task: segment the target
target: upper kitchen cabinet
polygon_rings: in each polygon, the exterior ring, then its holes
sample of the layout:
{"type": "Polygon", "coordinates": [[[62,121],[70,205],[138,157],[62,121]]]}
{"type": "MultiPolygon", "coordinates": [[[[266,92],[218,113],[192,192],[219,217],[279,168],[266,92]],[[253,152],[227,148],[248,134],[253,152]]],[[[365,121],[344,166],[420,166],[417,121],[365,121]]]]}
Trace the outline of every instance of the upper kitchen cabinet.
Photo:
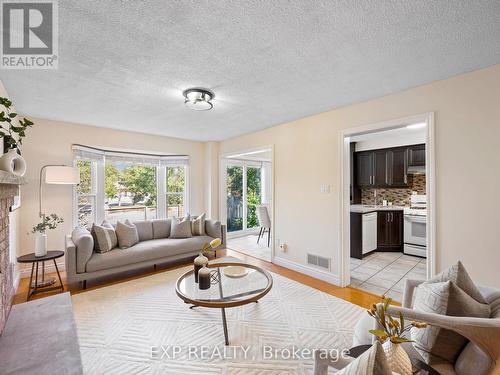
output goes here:
{"type": "Polygon", "coordinates": [[[387,186],[390,184],[389,179],[390,162],[389,159],[390,156],[388,150],[378,150],[373,152],[373,185],[377,187],[387,186]]]}
{"type": "Polygon", "coordinates": [[[389,168],[388,166],[389,176],[389,183],[391,187],[405,187],[408,185],[407,172],[407,155],[408,153],[406,148],[396,148],[388,151],[388,160],[389,168]]]}
{"type": "Polygon", "coordinates": [[[355,163],[356,171],[355,175],[356,181],[357,186],[373,186],[373,153],[370,151],[366,152],[356,152],[355,155],[356,162],[355,163]]]}
{"type": "Polygon", "coordinates": [[[421,144],[419,145],[409,146],[408,149],[408,166],[411,167],[421,167],[425,166],[426,161],[425,154],[425,144],[421,144]]]}

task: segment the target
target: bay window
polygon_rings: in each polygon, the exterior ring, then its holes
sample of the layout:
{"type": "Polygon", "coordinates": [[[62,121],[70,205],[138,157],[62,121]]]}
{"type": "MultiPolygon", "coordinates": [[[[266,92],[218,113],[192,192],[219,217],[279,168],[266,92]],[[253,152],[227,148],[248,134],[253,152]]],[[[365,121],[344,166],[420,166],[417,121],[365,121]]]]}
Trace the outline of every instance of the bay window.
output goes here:
{"type": "Polygon", "coordinates": [[[127,220],[136,221],[175,216],[181,217],[188,213],[188,156],[164,156],[101,150],[75,145],[73,149],[75,163],[80,169],[81,182],[75,189],[75,225],[91,226],[93,222],[101,222],[105,219],[113,223],[127,220]]]}

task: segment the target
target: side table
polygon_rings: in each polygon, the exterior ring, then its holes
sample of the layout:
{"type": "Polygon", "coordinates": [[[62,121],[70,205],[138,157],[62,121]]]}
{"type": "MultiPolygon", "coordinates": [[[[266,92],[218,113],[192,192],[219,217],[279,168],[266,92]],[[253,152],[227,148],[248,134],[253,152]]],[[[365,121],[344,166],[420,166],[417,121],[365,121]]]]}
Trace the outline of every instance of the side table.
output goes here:
{"type": "Polygon", "coordinates": [[[32,263],[32,265],[29,283],[27,299],[28,300],[34,295],[40,293],[60,289],[64,292],[64,287],[61,278],[56,261],[57,258],[64,256],[64,251],[48,251],[45,256],[37,257],[32,253],[18,257],[17,260],[18,263],[32,263]],[[39,269],[39,263],[42,263],[42,277],[45,278],[44,271],[44,262],[53,260],[56,269],[60,285],[51,287],[49,286],[41,286],[38,279],[39,269]],[[33,283],[33,276],[35,272],[35,280],[33,283]]]}

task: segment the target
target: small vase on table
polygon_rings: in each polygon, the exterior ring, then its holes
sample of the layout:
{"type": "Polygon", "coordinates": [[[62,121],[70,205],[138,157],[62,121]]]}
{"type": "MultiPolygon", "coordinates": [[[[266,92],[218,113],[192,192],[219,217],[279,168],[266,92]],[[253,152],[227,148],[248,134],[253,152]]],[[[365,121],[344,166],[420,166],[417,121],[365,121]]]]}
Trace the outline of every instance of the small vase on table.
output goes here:
{"type": "Polygon", "coordinates": [[[47,233],[37,232],[35,236],[35,256],[38,257],[42,257],[46,255],[47,253],[47,233]]]}

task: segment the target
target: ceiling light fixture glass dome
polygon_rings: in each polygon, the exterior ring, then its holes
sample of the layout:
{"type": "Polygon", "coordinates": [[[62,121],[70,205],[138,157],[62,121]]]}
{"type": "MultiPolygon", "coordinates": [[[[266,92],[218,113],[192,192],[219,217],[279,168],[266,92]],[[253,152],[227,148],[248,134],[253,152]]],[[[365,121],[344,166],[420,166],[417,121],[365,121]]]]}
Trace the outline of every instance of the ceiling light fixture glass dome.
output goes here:
{"type": "Polygon", "coordinates": [[[202,88],[191,88],[183,91],[183,95],[185,98],[185,105],[189,108],[194,110],[199,111],[209,110],[213,108],[212,100],[214,97],[214,93],[208,89],[202,88]]]}

